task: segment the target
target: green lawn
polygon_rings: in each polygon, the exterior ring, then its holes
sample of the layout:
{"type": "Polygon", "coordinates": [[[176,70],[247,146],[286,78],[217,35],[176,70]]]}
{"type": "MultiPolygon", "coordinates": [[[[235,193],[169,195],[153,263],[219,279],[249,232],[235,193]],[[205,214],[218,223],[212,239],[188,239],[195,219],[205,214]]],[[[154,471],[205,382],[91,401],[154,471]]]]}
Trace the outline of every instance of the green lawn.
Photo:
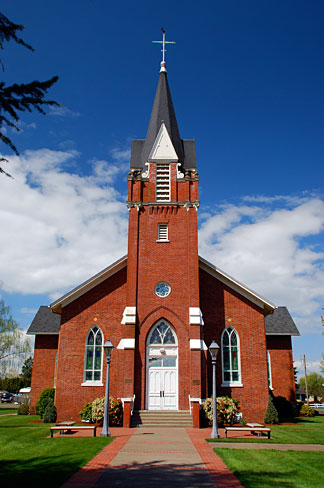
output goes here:
{"type": "Polygon", "coordinates": [[[275,425],[271,426],[271,438],[269,441],[266,436],[262,438],[256,437],[251,438],[229,439],[206,439],[210,442],[255,442],[278,443],[307,444],[324,444],[324,416],[320,416],[307,419],[309,418],[303,418],[296,419],[296,422],[292,425],[275,425]]]}
{"type": "Polygon", "coordinates": [[[0,416],[4,415],[17,413],[18,409],[18,407],[2,407],[1,405],[0,412],[0,416]]]}
{"type": "Polygon", "coordinates": [[[240,480],[245,488],[273,488],[274,485],[284,488],[323,488],[324,484],[324,472],[323,468],[324,460],[324,452],[290,451],[261,450],[249,449],[228,449],[214,448],[215,453],[221,457],[228,467],[240,480]]]}
{"type": "Polygon", "coordinates": [[[33,487],[42,487],[51,488],[58,487],[76,471],[85,464],[108,444],[113,439],[103,437],[63,438],[46,438],[50,434],[49,427],[54,424],[30,423],[40,418],[37,416],[0,416],[0,486],[8,486],[3,483],[8,480],[11,486],[22,486],[27,483],[33,487]]]}

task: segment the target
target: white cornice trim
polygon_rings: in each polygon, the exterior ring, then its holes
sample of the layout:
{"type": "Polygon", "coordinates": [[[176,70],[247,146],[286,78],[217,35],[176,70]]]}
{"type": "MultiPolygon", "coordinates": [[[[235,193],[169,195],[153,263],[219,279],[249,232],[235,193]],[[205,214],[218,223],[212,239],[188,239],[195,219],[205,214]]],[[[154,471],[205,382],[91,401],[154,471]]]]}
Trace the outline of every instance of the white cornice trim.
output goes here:
{"type": "Polygon", "coordinates": [[[135,339],[133,338],[123,338],[125,339],[121,339],[117,347],[117,349],[135,349],[135,339]]]}
{"type": "Polygon", "coordinates": [[[205,351],[208,349],[204,341],[205,340],[199,339],[190,339],[190,349],[193,350],[201,350],[205,351]]]}
{"type": "Polygon", "coordinates": [[[271,313],[277,308],[274,304],[260,295],[250,289],[233,278],[229,275],[206,260],[199,255],[199,267],[208,273],[216,278],[223,283],[231,288],[235,291],[239,293],[252,302],[265,310],[266,314],[271,313]]]}
{"type": "Polygon", "coordinates": [[[127,265],[127,255],[119,259],[109,266],[75,288],[51,304],[50,307],[54,313],[61,313],[62,308],[81,296],[85,293],[104,281],[108,278],[116,273],[122,269],[127,265]]]}

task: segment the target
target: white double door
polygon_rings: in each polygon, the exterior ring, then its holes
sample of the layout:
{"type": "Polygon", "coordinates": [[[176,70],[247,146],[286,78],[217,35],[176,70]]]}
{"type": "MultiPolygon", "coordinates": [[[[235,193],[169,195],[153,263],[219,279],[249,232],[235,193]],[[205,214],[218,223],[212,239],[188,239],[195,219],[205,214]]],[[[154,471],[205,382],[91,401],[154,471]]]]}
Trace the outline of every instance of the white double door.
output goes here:
{"type": "Polygon", "coordinates": [[[148,410],[178,410],[178,387],[177,368],[154,368],[150,367],[148,373],[148,410]]]}

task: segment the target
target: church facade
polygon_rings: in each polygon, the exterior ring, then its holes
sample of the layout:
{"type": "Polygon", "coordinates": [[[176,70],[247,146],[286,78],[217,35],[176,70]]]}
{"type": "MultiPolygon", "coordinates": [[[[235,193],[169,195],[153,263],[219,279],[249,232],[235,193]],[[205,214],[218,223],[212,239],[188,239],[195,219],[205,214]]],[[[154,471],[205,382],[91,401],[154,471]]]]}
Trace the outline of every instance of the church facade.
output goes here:
{"type": "Polygon", "coordinates": [[[239,400],[242,414],[247,421],[263,421],[270,393],[295,401],[295,392],[291,337],[299,333],[286,308],[276,306],[198,255],[198,230],[197,223],[199,178],[197,170],[194,140],[181,140],[173,105],[164,61],[162,64],[146,139],[132,141],[127,204],[129,212],[128,254],[48,306],[40,307],[28,331],[36,336],[31,393],[31,410],[45,387],[56,386],[55,403],[58,413],[58,421],[80,418],[78,413],[85,403],[105,394],[106,365],[102,346],[109,338],[114,346],[110,369],[110,394],[124,401],[124,426],[129,425],[131,408],[140,410],[173,411],[190,410],[195,428],[199,426],[199,406],[204,399],[212,395],[212,367],[208,347],[214,339],[220,346],[217,362],[217,395],[227,395],[239,400]]]}

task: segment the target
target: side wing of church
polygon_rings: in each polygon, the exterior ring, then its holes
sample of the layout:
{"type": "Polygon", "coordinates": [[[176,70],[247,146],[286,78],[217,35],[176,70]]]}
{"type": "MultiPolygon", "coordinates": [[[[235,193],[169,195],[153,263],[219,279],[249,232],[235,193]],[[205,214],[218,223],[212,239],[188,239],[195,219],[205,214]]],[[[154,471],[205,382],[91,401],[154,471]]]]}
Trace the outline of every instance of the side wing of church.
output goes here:
{"type": "MultiPolygon", "coordinates": [[[[286,308],[276,306],[198,255],[198,232],[197,223],[199,178],[196,166],[195,141],[181,139],[171,96],[164,62],[163,61],[146,138],[132,141],[127,203],[129,214],[128,254],[47,307],[40,307],[27,333],[36,335],[30,406],[33,410],[42,390],[46,387],[56,387],[55,400],[59,421],[80,418],[78,413],[85,403],[105,394],[105,364],[102,346],[109,338],[115,347],[111,358],[110,379],[110,394],[123,400],[124,408],[133,404],[136,410],[175,411],[191,411],[194,427],[199,427],[199,403],[212,394],[212,376],[209,346],[214,339],[221,346],[217,361],[217,394],[230,396],[240,401],[241,413],[246,420],[263,422],[270,393],[295,401],[295,392],[291,337],[299,333],[286,308]]],[[[124,415],[124,425],[129,425],[129,415],[124,415]]]]}

